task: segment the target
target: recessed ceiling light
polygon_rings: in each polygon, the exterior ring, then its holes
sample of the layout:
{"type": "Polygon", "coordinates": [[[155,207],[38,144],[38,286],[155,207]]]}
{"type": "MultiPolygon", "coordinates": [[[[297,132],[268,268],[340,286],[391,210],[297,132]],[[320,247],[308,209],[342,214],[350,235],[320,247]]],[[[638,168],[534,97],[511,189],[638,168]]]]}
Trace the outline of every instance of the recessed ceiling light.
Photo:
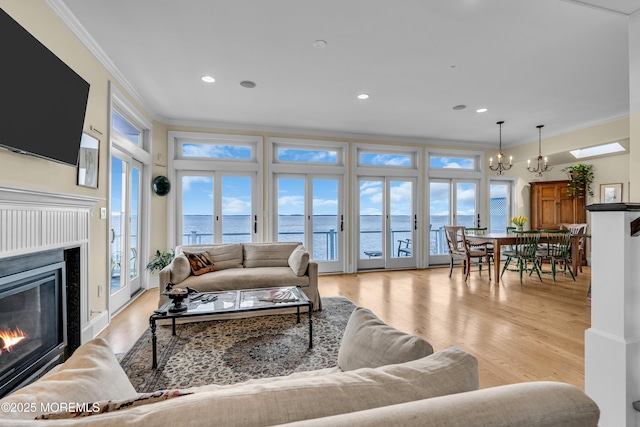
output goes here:
{"type": "Polygon", "coordinates": [[[460,104],[461,105],[457,105],[452,108],[454,110],[462,110],[466,108],[466,105],[460,104]]]}
{"type": "Polygon", "coordinates": [[[362,93],[357,95],[357,98],[361,100],[365,100],[369,98],[370,96],[370,95],[366,93],[362,93]]]}
{"type": "Polygon", "coordinates": [[[241,81],[240,84],[242,87],[249,88],[254,88],[256,87],[256,83],[252,81],[241,81]]]}
{"type": "Polygon", "coordinates": [[[215,78],[209,75],[205,75],[201,77],[201,80],[207,83],[211,83],[215,82],[215,78]]]}
{"type": "Polygon", "coordinates": [[[489,110],[486,108],[479,108],[481,109],[477,109],[476,112],[479,113],[483,113],[489,110]]]}
{"type": "Polygon", "coordinates": [[[313,47],[317,49],[323,49],[327,47],[327,42],[324,40],[322,40],[318,39],[320,40],[315,40],[313,43],[313,47]]]}
{"type": "Polygon", "coordinates": [[[596,146],[594,146],[576,150],[570,150],[570,152],[574,157],[578,159],[595,156],[608,154],[625,151],[625,149],[622,145],[617,142],[610,143],[596,146]]]}

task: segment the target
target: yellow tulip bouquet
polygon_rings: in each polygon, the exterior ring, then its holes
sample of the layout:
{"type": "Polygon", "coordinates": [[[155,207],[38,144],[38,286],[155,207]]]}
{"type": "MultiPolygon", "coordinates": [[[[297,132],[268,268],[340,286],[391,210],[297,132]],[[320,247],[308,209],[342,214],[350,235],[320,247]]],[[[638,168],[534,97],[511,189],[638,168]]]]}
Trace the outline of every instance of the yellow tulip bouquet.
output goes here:
{"type": "Polygon", "coordinates": [[[513,216],[515,217],[511,218],[511,221],[515,226],[520,227],[521,227],[527,222],[528,218],[524,216],[513,216]]]}

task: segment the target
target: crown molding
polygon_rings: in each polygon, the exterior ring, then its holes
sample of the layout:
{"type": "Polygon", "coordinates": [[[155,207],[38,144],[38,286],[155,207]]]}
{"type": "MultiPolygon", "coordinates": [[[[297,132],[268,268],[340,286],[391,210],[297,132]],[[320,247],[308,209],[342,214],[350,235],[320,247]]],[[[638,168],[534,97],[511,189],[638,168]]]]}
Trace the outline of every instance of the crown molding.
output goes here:
{"type": "Polygon", "coordinates": [[[149,114],[153,117],[155,113],[149,109],[147,104],[144,99],[130,82],[126,78],[119,69],[75,16],[62,0],[45,0],[46,3],[72,32],[106,69],[132,98],[139,105],[149,114]]]}
{"type": "Polygon", "coordinates": [[[483,148],[491,148],[494,144],[469,141],[442,139],[393,135],[389,134],[375,134],[357,133],[293,127],[261,125],[255,125],[251,124],[208,121],[195,121],[171,119],[164,117],[157,117],[159,121],[171,127],[200,128],[215,131],[234,131],[276,135],[286,137],[318,137],[352,141],[372,141],[426,145],[451,146],[483,148]]]}
{"type": "Polygon", "coordinates": [[[574,4],[579,6],[586,7],[606,12],[622,16],[628,17],[640,11],[640,7],[630,12],[626,12],[619,10],[605,7],[593,4],[587,1],[575,0],[562,0],[566,2],[574,4]]]}

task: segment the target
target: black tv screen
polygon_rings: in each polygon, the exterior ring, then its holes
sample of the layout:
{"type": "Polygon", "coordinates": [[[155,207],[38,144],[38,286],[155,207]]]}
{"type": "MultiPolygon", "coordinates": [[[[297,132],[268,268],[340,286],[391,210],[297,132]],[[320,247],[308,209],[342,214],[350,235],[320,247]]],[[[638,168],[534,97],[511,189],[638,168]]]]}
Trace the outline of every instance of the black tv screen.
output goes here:
{"type": "Polygon", "coordinates": [[[8,15],[4,10],[0,9],[0,145],[17,152],[29,154],[76,166],[83,128],[89,89],[89,84],[8,15]]]}

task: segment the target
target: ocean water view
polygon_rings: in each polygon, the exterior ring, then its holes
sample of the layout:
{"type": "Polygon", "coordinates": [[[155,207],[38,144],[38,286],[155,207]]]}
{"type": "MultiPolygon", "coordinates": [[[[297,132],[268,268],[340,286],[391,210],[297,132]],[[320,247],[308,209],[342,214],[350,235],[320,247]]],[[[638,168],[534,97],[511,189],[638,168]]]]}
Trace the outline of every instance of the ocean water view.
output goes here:
{"type": "MultiPolygon", "coordinates": [[[[314,215],[313,259],[321,261],[337,260],[339,242],[338,237],[340,226],[337,215],[314,215]]],[[[209,215],[183,215],[182,235],[184,244],[207,244],[214,242],[213,227],[213,217],[209,215]]],[[[360,258],[370,258],[365,252],[382,252],[383,241],[382,226],[382,217],[378,215],[361,215],[360,250],[360,258]]],[[[252,226],[251,215],[224,215],[223,220],[223,231],[222,242],[227,243],[242,243],[251,241],[252,226]]],[[[301,242],[304,237],[304,215],[280,215],[279,220],[279,241],[301,242]]],[[[446,254],[447,250],[444,236],[443,227],[449,223],[449,215],[433,215],[430,217],[429,250],[431,255],[446,254]]],[[[411,239],[413,222],[409,215],[398,215],[391,218],[392,229],[391,234],[393,251],[397,249],[399,240],[411,239]]],[[[506,218],[502,215],[492,215],[490,223],[495,225],[490,232],[504,232],[506,225],[506,218]]],[[[120,236],[120,226],[119,215],[115,215],[113,223],[116,241],[112,249],[118,251],[120,236]]],[[[470,227],[475,226],[475,215],[458,215],[458,224],[470,227]]],[[[132,223],[132,248],[137,246],[137,223],[134,219],[132,223]]],[[[348,231],[348,225],[345,221],[345,231],[348,231]]]]}
{"type": "MultiPolygon", "coordinates": [[[[315,215],[313,219],[313,258],[319,262],[337,259],[338,231],[340,226],[337,215],[315,215]]],[[[214,242],[213,221],[212,215],[184,215],[182,232],[184,244],[207,244],[214,242]]],[[[382,217],[378,215],[362,215],[360,219],[360,258],[368,258],[365,252],[382,252],[383,241],[382,224],[382,217]]],[[[242,243],[251,241],[252,226],[251,215],[224,215],[223,220],[223,229],[222,242],[227,243],[242,243]]],[[[301,242],[304,238],[304,215],[280,215],[279,219],[278,232],[278,241],[301,242]]],[[[446,246],[443,241],[444,237],[442,227],[449,224],[449,215],[431,216],[430,245],[430,254],[437,254],[446,253],[446,246]]],[[[397,249],[398,241],[412,238],[413,219],[408,215],[393,215],[391,219],[391,237],[393,251],[397,249]]],[[[474,215],[460,215],[458,219],[461,225],[474,226],[474,215]]],[[[345,231],[348,231],[348,224],[345,224],[345,231]]]]}

